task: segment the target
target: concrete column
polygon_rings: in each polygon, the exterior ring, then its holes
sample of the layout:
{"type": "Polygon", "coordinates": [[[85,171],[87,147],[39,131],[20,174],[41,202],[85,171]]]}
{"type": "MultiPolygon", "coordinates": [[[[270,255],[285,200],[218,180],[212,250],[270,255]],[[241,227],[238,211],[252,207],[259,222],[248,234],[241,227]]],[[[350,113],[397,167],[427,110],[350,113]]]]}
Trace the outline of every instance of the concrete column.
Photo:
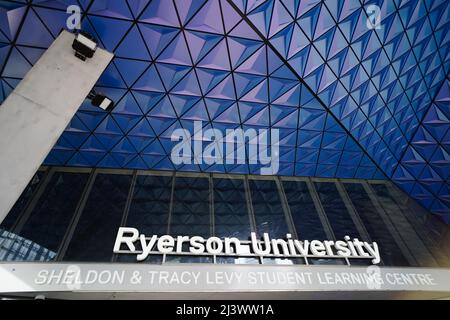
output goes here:
{"type": "Polygon", "coordinates": [[[48,154],[113,57],[113,54],[98,48],[93,58],[83,61],[75,57],[71,46],[74,38],[73,34],[63,31],[0,107],[0,223],[2,222],[48,154]]]}

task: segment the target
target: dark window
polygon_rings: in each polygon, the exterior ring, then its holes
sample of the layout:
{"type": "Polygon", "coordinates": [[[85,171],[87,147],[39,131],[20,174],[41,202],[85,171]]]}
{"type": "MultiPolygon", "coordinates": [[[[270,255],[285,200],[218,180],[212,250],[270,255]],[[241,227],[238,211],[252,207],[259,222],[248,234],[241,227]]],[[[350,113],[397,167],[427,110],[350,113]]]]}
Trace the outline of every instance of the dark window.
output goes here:
{"type": "Polygon", "coordinates": [[[158,235],[162,235],[167,234],[168,226],[168,218],[170,205],[172,177],[168,176],[138,176],[137,178],[133,196],[126,224],[127,227],[133,227],[139,229],[140,232],[150,236],[155,234],[158,235]]]}
{"type": "Polygon", "coordinates": [[[264,233],[268,233],[271,238],[285,238],[287,233],[289,232],[276,183],[274,180],[251,180],[250,178],[249,182],[251,193],[253,207],[256,223],[256,228],[258,236],[262,237],[264,233]]]}
{"type": "Polygon", "coordinates": [[[323,208],[327,216],[337,240],[343,240],[346,235],[352,237],[360,238],[359,234],[350,216],[342,199],[341,198],[336,186],[334,182],[316,182],[315,185],[317,192],[323,208]]]}
{"type": "Polygon", "coordinates": [[[213,261],[212,257],[210,256],[199,256],[179,255],[167,255],[166,258],[165,263],[171,264],[184,263],[212,263],[213,261]]]}
{"type": "MultiPolygon", "coordinates": [[[[309,257],[308,262],[310,265],[347,265],[347,263],[345,259],[340,259],[332,258],[334,259],[318,258],[310,258],[309,257]]],[[[352,263],[354,259],[353,259],[349,261],[352,263]]]]}
{"type": "Polygon", "coordinates": [[[409,222],[404,216],[394,196],[389,190],[385,184],[371,184],[371,186],[375,192],[382,206],[398,232],[406,244],[411,250],[414,256],[421,266],[428,266],[432,267],[437,266],[432,262],[433,258],[428,249],[409,222]]]}
{"type": "Polygon", "coordinates": [[[45,174],[46,173],[42,171],[38,171],[34,176],[12,208],[1,224],[0,227],[5,230],[11,231],[20,214],[22,214],[41,182],[45,174]]]}
{"type": "Polygon", "coordinates": [[[283,184],[284,189],[293,220],[299,239],[318,240],[326,240],[327,238],[312,198],[308,189],[307,183],[303,181],[284,181],[283,184]]]}
{"type": "Polygon", "coordinates": [[[209,196],[209,178],[176,177],[173,204],[173,210],[171,218],[170,231],[171,235],[202,236],[206,238],[210,236],[210,219],[209,196]]]}
{"type": "Polygon", "coordinates": [[[384,264],[392,266],[405,266],[409,265],[381,217],[378,213],[375,207],[364,188],[360,183],[345,183],[344,186],[352,202],[372,240],[376,242],[380,246],[380,251],[384,264]]]}
{"type": "Polygon", "coordinates": [[[236,258],[234,257],[230,257],[218,256],[220,257],[216,257],[216,264],[260,264],[259,258],[247,257],[240,257],[236,258]]]}
{"type": "Polygon", "coordinates": [[[69,225],[88,179],[89,174],[82,173],[55,172],[51,178],[43,193],[20,232],[21,236],[35,242],[41,246],[55,252],[57,251],[69,225]]]}
{"type": "MultiPolygon", "coordinates": [[[[209,178],[183,177],[176,177],[175,184],[173,204],[173,210],[171,215],[170,228],[170,234],[174,236],[202,236],[206,238],[210,237],[211,233],[210,222],[209,182],[209,178]]],[[[175,256],[167,254],[165,262],[170,263],[212,263],[212,257],[175,256]]]]}
{"type": "Polygon", "coordinates": [[[95,181],[66,253],[63,260],[72,261],[110,261],[112,257],[112,252],[117,231],[120,225],[129,191],[131,180],[131,175],[102,174],[98,174],[95,181]]]}
{"type": "MultiPolygon", "coordinates": [[[[137,177],[130,209],[125,226],[137,228],[142,233],[150,237],[155,234],[159,236],[167,234],[168,229],[168,218],[170,206],[171,194],[172,177],[168,176],[162,176],[145,175],[137,177]]],[[[123,261],[136,262],[136,256],[120,254],[117,260],[123,262],[123,261]]],[[[158,263],[162,262],[162,255],[149,255],[146,262],[158,263]]],[[[137,250],[140,250],[138,241],[136,244],[137,250]]]]}
{"type": "Polygon", "coordinates": [[[244,179],[214,179],[214,203],[215,227],[214,231],[216,237],[235,237],[244,240],[248,240],[250,235],[251,230],[249,216],[245,194],[244,179]]]}
{"type": "Polygon", "coordinates": [[[285,265],[302,264],[306,264],[304,259],[302,258],[291,258],[293,259],[287,258],[263,258],[263,264],[268,265],[285,265]]]}

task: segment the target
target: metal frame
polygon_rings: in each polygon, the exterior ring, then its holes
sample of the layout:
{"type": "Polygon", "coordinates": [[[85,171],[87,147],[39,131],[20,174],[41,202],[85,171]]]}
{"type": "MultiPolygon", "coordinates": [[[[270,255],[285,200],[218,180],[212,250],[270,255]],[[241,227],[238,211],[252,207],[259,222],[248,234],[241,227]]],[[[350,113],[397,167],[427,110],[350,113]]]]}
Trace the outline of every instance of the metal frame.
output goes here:
{"type": "MultiPolygon", "coordinates": [[[[289,232],[290,230],[291,232],[291,228],[289,228],[288,218],[286,217],[287,213],[287,212],[284,207],[283,202],[281,198],[280,190],[278,186],[277,181],[278,180],[276,176],[269,176],[254,175],[250,175],[246,176],[246,185],[247,192],[249,196],[250,204],[252,209],[250,213],[255,227],[253,232],[257,233],[257,229],[256,216],[253,207],[253,203],[249,181],[251,180],[264,181],[274,181],[277,189],[277,192],[279,195],[283,210],[283,213],[285,217],[285,221],[287,224],[289,232]]],[[[260,263],[264,265],[264,260],[261,256],[260,259],[260,263]]]]}
{"type": "Polygon", "coordinates": [[[335,240],[336,238],[330,223],[327,217],[323,207],[312,180],[310,178],[306,181],[309,192],[313,201],[320,220],[322,222],[322,226],[328,238],[333,239],[335,240]]]}
{"type": "MultiPolygon", "coordinates": [[[[391,199],[393,204],[398,208],[395,210],[395,214],[388,214],[388,215],[394,226],[401,225],[409,226],[409,230],[404,230],[406,229],[399,230],[396,228],[400,236],[408,246],[415,248],[411,252],[415,258],[419,266],[424,266],[423,260],[427,264],[431,264],[434,266],[438,266],[437,262],[431,253],[427,248],[413,227],[406,218],[400,211],[402,210],[398,203],[391,199]]],[[[380,202],[382,207],[386,212],[385,203],[380,202]]],[[[384,184],[388,189],[388,184],[384,182],[383,186],[384,184]]],[[[376,184],[381,184],[379,183],[373,183],[376,184]]],[[[373,193],[376,195],[376,192],[373,193]]]]}
{"type": "Polygon", "coordinates": [[[36,189],[33,193],[30,198],[27,202],[24,207],[24,211],[21,213],[19,215],[16,219],[11,228],[11,230],[15,231],[18,225],[22,218],[24,212],[30,207],[34,207],[35,203],[36,202],[33,203],[34,198],[36,198],[36,195],[39,190],[41,190],[41,186],[45,183],[49,183],[45,181],[47,181],[49,176],[50,169],[47,167],[44,168],[42,167],[37,171],[44,172],[44,174],[36,189]]]}
{"type": "Polygon", "coordinates": [[[34,194],[32,198],[28,203],[22,215],[19,216],[13,228],[13,233],[19,234],[22,230],[25,223],[30,217],[33,210],[41,196],[42,195],[56,170],[57,169],[51,168],[46,174],[44,179],[34,194]]]}
{"type": "MultiPolygon", "coordinates": [[[[208,174],[208,182],[209,190],[208,188],[209,196],[209,202],[210,222],[210,234],[211,236],[215,236],[215,214],[214,201],[213,182],[212,174],[208,174]]],[[[213,263],[216,264],[216,255],[214,255],[213,258],[213,263]]]]}
{"type": "MultiPolygon", "coordinates": [[[[253,212],[253,207],[251,201],[251,194],[249,193],[248,182],[245,175],[232,174],[210,173],[210,186],[209,193],[210,191],[211,220],[213,232],[211,234],[215,237],[215,224],[214,191],[214,179],[224,179],[241,180],[243,184],[244,190],[244,194],[246,209],[248,215],[250,231],[252,232],[256,232],[256,224],[253,212]]],[[[216,257],[220,255],[213,255],[214,263],[216,263],[216,257]]],[[[245,243],[245,241],[243,240],[240,242],[245,243]]]]}
{"type": "MultiPolygon", "coordinates": [[[[307,182],[308,189],[310,193],[314,203],[323,227],[328,238],[336,241],[337,239],[335,235],[330,222],[323,207],[316,189],[314,183],[317,182],[335,182],[331,179],[315,178],[309,178],[307,182]]],[[[348,258],[345,258],[347,265],[350,265],[350,262],[348,258]]]]}
{"type": "MultiPolygon", "coordinates": [[[[175,186],[176,178],[176,171],[172,172],[171,192],[170,198],[169,209],[167,223],[167,234],[170,234],[170,229],[172,218],[173,205],[174,195],[175,186]]],[[[164,264],[166,259],[166,255],[164,254],[162,257],[162,264],[164,264]]]]}
{"type": "MultiPolygon", "coordinates": [[[[16,233],[17,233],[19,223],[22,225],[21,228],[23,227],[23,222],[25,212],[29,211],[28,215],[28,217],[35,205],[37,200],[35,200],[35,198],[39,198],[41,196],[37,197],[37,194],[41,189],[44,190],[48,180],[50,169],[46,166],[41,166],[38,171],[44,172],[44,174],[36,189],[28,200],[24,207],[24,210],[20,213],[19,214],[14,222],[11,227],[11,232],[16,233]]],[[[1,247],[6,239],[2,241],[0,241],[0,247],[1,247]]],[[[42,190],[40,194],[42,194],[42,190]]]]}
{"type": "MultiPolygon", "coordinates": [[[[396,199],[400,199],[397,203],[406,219],[408,220],[424,243],[427,243],[427,245],[434,246],[438,245],[434,238],[430,237],[430,235],[424,233],[424,231],[419,222],[416,216],[412,216],[410,209],[408,211],[408,203],[409,197],[400,190],[394,186],[390,181],[386,184],[390,193],[394,194],[396,199]]],[[[425,210],[419,205],[417,205],[418,209],[423,209],[419,211],[425,210]]]]}
{"type": "Polygon", "coordinates": [[[248,177],[244,177],[244,184],[245,194],[247,202],[247,205],[249,216],[250,225],[251,231],[256,233],[257,231],[256,219],[255,218],[253,206],[252,197],[249,184],[248,177]]]}
{"type": "Polygon", "coordinates": [[[79,221],[80,218],[90,194],[97,175],[97,171],[95,168],[91,173],[86,184],[74,213],[67,229],[57,253],[55,261],[62,261],[64,256],[66,253],[69,245],[79,221]]]}
{"type": "Polygon", "coordinates": [[[404,242],[397,229],[390,219],[388,215],[380,203],[375,193],[368,182],[363,181],[362,184],[364,189],[368,195],[375,209],[376,210],[386,226],[390,234],[391,234],[403,255],[408,262],[412,266],[419,266],[417,261],[407,246],[404,242]]]}
{"type": "MultiPolygon", "coordinates": [[[[134,171],[133,174],[130,186],[125,205],[124,210],[120,224],[120,226],[125,226],[127,221],[129,212],[131,205],[132,200],[134,195],[134,191],[137,178],[137,171],[134,171]]],[[[117,259],[117,254],[113,254],[111,260],[111,262],[115,262],[117,259]]]]}
{"type": "Polygon", "coordinates": [[[298,234],[293,221],[292,215],[286,196],[282,182],[280,179],[276,179],[276,182],[279,194],[285,215],[286,222],[289,230],[291,234],[294,239],[299,239],[298,234]]]}
{"type": "MultiPolygon", "coordinates": [[[[250,189],[249,181],[249,177],[248,176],[244,176],[244,182],[245,194],[246,198],[249,217],[251,231],[256,233],[257,231],[257,227],[256,220],[253,207],[252,197],[250,189]]],[[[259,256],[258,260],[260,264],[263,264],[263,258],[259,256]]]]}
{"type": "Polygon", "coordinates": [[[359,234],[361,235],[364,241],[372,242],[371,238],[360,217],[350,198],[341,181],[338,179],[335,184],[336,184],[337,189],[342,199],[351,218],[357,229],[359,234]]]}
{"type": "Polygon", "coordinates": [[[415,209],[422,215],[419,221],[418,216],[414,216],[408,203],[411,199],[391,182],[390,181],[386,184],[390,193],[394,194],[396,199],[400,199],[397,204],[401,210],[401,213],[412,227],[422,242],[426,244],[426,248],[431,250],[430,254],[435,255],[439,258],[440,261],[445,261],[450,262],[450,256],[447,257],[442,251],[446,249],[446,245],[444,244],[440,245],[433,232],[427,232],[423,226],[427,219],[431,218],[427,213],[423,207],[416,203],[415,209]]]}

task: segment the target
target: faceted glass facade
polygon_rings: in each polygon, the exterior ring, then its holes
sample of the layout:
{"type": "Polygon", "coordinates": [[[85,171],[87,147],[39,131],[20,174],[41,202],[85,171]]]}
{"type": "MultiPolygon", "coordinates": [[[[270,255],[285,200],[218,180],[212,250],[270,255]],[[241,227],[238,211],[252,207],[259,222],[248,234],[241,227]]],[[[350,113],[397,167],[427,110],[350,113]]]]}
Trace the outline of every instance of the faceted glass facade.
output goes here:
{"type": "MultiPolygon", "coordinates": [[[[83,104],[45,161],[46,165],[184,171],[237,174],[259,174],[260,165],[242,164],[174,164],[169,156],[174,144],[171,140],[171,133],[180,127],[193,133],[193,120],[201,121],[205,129],[254,129],[275,128],[280,130],[280,176],[289,176],[391,180],[429,211],[450,222],[449,154],[450,150],[450,84],[448,79],[450,63],[450,4],[447,0],[164,0],[15,0],[0,2],[0,102],[4,100],[67,24],[69,4],[81,7],[81,28],[97,38],[100,46],[115,53],[115,58],[97,84],[96,90],[105,93],[117,103],[111,114],[95,108],[87,102],[83,104]]],[[[272,193],[273,183],[251,183],[254,198],[268,198],[269,203],[256,205],[255,217],[257,225],[269,215],[274,221],[279,220],[280,200],[272,193]]],[[[181,197],[175,200],[173,233],[185,224],[195,225],[203,234],[207,228],[196,223],[206,212],[205,204],[193,208],[181,197]]],[[[345,204],[335,199],[327,199],[326,189],[335,194],[343,192],[331,186],[319,186],[318,193],[325,206],[339,206],[339,212],[329,213],[344,219],[331,227],[339,235],[342,224],[349,222],[354,233],[357,229],[345,212],[345,204]]],[[[192,197],[201,197],[207,186],[201,178],[179,184],[179,189],[192,188],[192,197]]],[[[235,217],[228,225],[239,224],[243,229],[247,228],[240,208],[232,208],[235,217]]],[[[153,190],[141,180],[142,186],[155,194],[166,195],[167,190],[153,190]]],[[[142,203],[132,209],[136,220],[146,204],[142,203]]],[[[221,188],[242,187],[239,182],[226,181],[221,188]]],[[[310,203],[310,198],[289,199],[297,208],[301,202],[310,203]]],[[[360,197],[365,194],[359,189],[350,189],[360,197]]],[[[217,197],[221,198],[223,191],[218,186],[217,197]]],[[[364,200],[359,200],[358,206],[365,207],[364,200]]],[[[165,218],[161,211],[159,216],[161,224],[165,218]]],[[[163,210],[161,203],[154,210],[163,210]]]]}
{"type": "MultiPolygon", "coordinates": [[[[417,266],[450,267],[449,237],[448,226],[413,202],[404,202],[405,195],[391,183],[384,180],[331,179],[173,172],[106,169],[84,169],[57,167],[43,168],[38,172],[39,182],[33,180],[24,194],[0,228],[0,261],[60,261],[83,262],[136,262],[136,255],[113,254],[113,247],[119,226],[134,227],[146,235],[159,235],[170,234],[174,236],[233,237],[248,241],[252,231],[260,237],[267,232],[271,238],[286,238],[287,234],[299,240],[342,240],[346,235],[369,242],[377,241],[381,255],[381,266],[417,266]],[[28,201],[22,201],[26,194],[28,201]]],[[[332,264],[366,265],[371,263],[366,259],[271,258],[175,255],[151,254],[144,263],[219,263],[252,264],[332,264]]]]}

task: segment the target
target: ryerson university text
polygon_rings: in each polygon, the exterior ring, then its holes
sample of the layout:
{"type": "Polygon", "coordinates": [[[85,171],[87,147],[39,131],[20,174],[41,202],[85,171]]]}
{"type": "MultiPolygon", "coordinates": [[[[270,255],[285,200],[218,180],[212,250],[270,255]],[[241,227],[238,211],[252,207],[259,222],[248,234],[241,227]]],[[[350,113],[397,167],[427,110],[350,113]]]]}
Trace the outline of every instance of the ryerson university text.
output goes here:
{"type": "Polygon", "coordinates": [[[270,239],[268,234],[264,233],[262,239],[258,239],[255,233],[251,232],[250,241],[243,241],[234,237],[226,237],[222,239],[217,237],[206,238],[199,236],[176,236],[164,235],[160,236],[154,235],[148,237],[144,234],[140,234],[138,228],[122,227],[118,231],[113,251],[118,254],[135,254],[137,261],[143,261],[151,254],[179,254],[229,256],[245,256],[295,258],[309,257],[318,258],[356,258],[371,259],[373,264],[378,264],[380,260],[380,252],[376,242],[369,243],[345,236],[343,240],[332,241],[306,240],[301,241],[292,238],[291,234],[286,234],[286,239],[270,239]],[[188,251],[184,245],[188,245],[188,251]]]}

